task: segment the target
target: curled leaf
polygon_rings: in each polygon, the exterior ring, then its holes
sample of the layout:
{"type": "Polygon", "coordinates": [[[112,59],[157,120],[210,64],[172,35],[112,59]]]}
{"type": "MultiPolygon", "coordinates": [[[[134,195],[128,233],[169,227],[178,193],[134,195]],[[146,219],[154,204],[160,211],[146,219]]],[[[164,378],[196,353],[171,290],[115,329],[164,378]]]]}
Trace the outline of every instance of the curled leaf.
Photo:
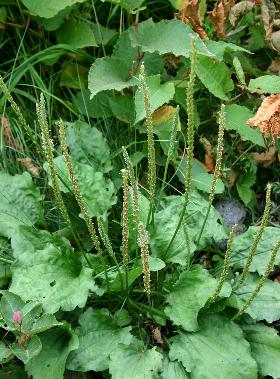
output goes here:
{"type": "Polygon", "coordinates": [[[193,29],[197,32],[201,39],[207,40],[209,39],[207,34],[205,31],[202,26],[202,22],[200,14],[200,1],[198,0],[188,0],[183,6],[180,10],[180,12],[176,15],[178,19],[182,20],[184,23],[188,23],[192,25],[193,29]]]}
{"type": "Polygon", "coordinates": [[[238,20],[246,11],[251,11],[254,6],[254,1],[248,1],[244,0],[234,5],[230,10],[229,16],[229,20],[232,26],[235,26],[238,20]]]}
{"type": "Polygon", "coordinates": [[[271,0],[262,0],[261,7],[261,14],[264,25],[264,27],[266,35],[265,37],[266,41],[271,41],[272,33],[273,23],[275,16],[275,6],[271,0]]]}
{"type": "Polygon", "coordinates": [[[266,168],[267,167],[276,160],[276,153],[277,151],[275,146],[271,146],[268,150],[268,151],[261,153],[253,152],[248,155],[253,158],[256,162],[258,164],[266,168]]]}
{"type": "Polygon", "coordinates": [[[21,162],[25,167],[30,174],[35,177],[39,177],[40,175],[41,168],[37,165],[32,162],[31,158],[27,157],[23,158],[16,158],[17,162],[21,162]]]}
{"type": "Polygon", "coordinates": [[[258,127],[263,134],[270,137],[275,141],[275,138],[280,138],[280,94],[275,94],[277,95],[272,95],[265,98],[262,103],[254,117],[247,120],[247,124],[251,127],[255,128],[258,127]]]}
{"type": "Polygon", "coordinates": [[[204,163],[203,165],[208,172],[213,172],[214,170],[215,165],[214,152],[213,147],[210,141],[206,138],[201,136],[200,139],[200,141],[203,146],[205,150],[205,154],[204,163]]]}
{"type": "Polygon", "coordinates": [[[231,7],[235,4],[235,0],[217,0],[213,10],[210,15],[209,17],[213,24],[216,30],[217,34],[219,38],[225,38],[224,25],[228,17],[231,7]]]}

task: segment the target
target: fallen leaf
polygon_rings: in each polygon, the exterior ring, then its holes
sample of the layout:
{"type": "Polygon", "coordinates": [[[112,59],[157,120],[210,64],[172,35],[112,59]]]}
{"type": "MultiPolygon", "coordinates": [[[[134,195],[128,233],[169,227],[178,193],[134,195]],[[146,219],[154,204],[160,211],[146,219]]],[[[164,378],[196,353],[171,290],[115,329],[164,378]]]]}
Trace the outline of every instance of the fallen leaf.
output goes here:
{"type": "Polygon", "coordinates": [[[7,145],[8,146],[20,152],[23,152],[23,148],[22,147],[15,137],[13,137],[12,130],[11,130],[9,121],[6,117],[2,116],[0,116],[0,118],[2,129],[2,133],[7,145]]]}
{"type": "Polygon", "coordinates": [[[161,345],[165,345],[165,344],[163,340],[161,335],[161,331],[160,327],[156,326],[158,327],[153,327],[152,330],[153,337],[157,344],[161,345]]]}
{"type": "Polygon", "coordinates": [[[230,10],[229,16],[229,20],[232,26],[235,26],[237,21],[240,17],[242,15],[247,11],[251,11],[254,6],[254,1],[241,1],[233,6],[230,10]]]}
{"type": "Polygon", "coordinates": [[[191,24],[193,28],[197,33],[200,37],[202,39],[207,40],[209,39],[207,34],[203,28],[202,25],[202,21],[200,15],[200,8],[199,10],[200,1],[198,0],[188,0],[183,6],[180,10],[180,12],[176,14],[176,17],[185,23],[187,23],[191,24]]]}
{"type": "Polygon", "coordinates": [[[261,153],[253,152],[248,155],[255,160],[258,165],[259,163],[262,167],[266,168],[276,160],[277,151],[275,146],[271,146],[268,150],[267,152],[261,153]]]}
{"type": "Polygon", "coordinates": [[[262,0],[261,5],[261,12],[262,20],[264,24],[264,28],[266,33],[266,38],[265,36],[266,41],[271,41],[273,25],[273,23],[275,16],[275,6],[271,0],[262,0]]]}
{"type": "Polygon", "coordinates": [[[254,117],[247,120],[247,124],[251,127],[255,128],[258,127],[263,134],[272,138],[273,142],[275,142],[275,138],[280,138],[280,93],[275,95],[271,95],[265,98],[262,103],[254,117]]]}
{"type": "Polygon", "coordinates": [[[205,156],[203,165],[208,172],[213,172],[215,167],[214,150],[212,145],[208,139],[204,137],[201,136],[200,138],[200,142],[203,146],[205,150],[205,156]]]}
{"type": "Polygon", "coordinates": [[[219,38],[225,38],[224,25],[228,17],[231,7],[235,4],[235,0],[217,0],[215,4],[214,8],[209,17],[213,24],[216,30],[217,34],[219,38]]]}
{"type": "MultiPolygon", "coordinates": [[[[271,63],[269,67],[268,68],[269,72],[273,74],[280,75],[280,58],[275,58],[271,63]]],[[[279,40],[280,38],[280,32],[279,34],[279,40]]],[[[279,47],[280,49],[280,45],[279,43],[279,47]]],[[[273,40],[273,37],[272,38],[273,40]]]]}
{"type": "Polygon", "coordinates": [[[41,168],[32,162],[32,160],[28,157],[24,157],[26,158],[16,158],[17,162],[21,162],[26,168],[29,173],[33,176],[35,177],[39,177],[40,175],[41,168]]]}
{"type": "Polygon", "coordinates": [[[280,53],[280,30],[277,31],[272,33],[271,39],[271,43],[272,47],[280,53]]]}
{"type": "Polygon", "coordinates": [[[239,175],[239,172],[235,170],[232,168],[231,168],[227,175],[227,180],[230,188],[232,188],[234,185],[239,175]]]}

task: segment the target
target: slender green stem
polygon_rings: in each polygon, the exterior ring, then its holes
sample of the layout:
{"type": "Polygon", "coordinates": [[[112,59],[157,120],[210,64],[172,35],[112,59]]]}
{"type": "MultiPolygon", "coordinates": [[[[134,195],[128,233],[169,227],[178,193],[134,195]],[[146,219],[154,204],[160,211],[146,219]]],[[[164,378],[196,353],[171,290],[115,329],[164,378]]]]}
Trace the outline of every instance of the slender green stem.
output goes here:
{"type": "Polygon", "coordinates": [[[219,117],[219,130],[218,134],[217,153],[215,168],[208,201],[208,205],[205,217],[198,237],[196,243],[198,248],[203,233],[205,228],[208,217],[211,209],[215,194],[216,190],[217,183],[219,178],[222,166],[222,161],[223,147],[224,141],[223,143],[225,124],[225,107],[226,106],[222,105],[219,117]]]}
{"type": "Polygon", "coordinates": [[[271,255],[270,259],[266,267],[265,273],[263,275],[260,279],[257,285],[251,295],[247,300],[243,307],[242,307],[236,315],[232,318],[233,320],[241,316],[252,303],[261,289],[268,277],[274,266],[275,261],[277,254],[278,251],[280,247],[280,240],[278,240],[278,241],[274,246],[271,255]]]}
{"type": "MultiPolygon", "coordinates": [[[[187,141],[188,145],[187,152],[187,165],[186,172],[185,185],[184,204],[180,216],[179,220],[173,235],[168,245],[164,255],[166,255],[175,239],[184,219],[187,207],[189,202],[189,198],[191,190],[192,174],[193,155],[194,147],[194,130],[195,126],[194,113],[194,96],[193,98],[195,80],[196,76],[195,72],[196,56],[195,40],[193,38],[192,42],[191,63],[191,67],[190,72],[189,81],[186,93],[187,104],[188,118],[188,122],[187,141]]],[[[187,227],[185,223],[185,231],[187,227]]]]}
{"type": "Polygon", "coordinates": [[[270,198],[271,194],[271,186],[270,182],[267,186],[265,207],[261,223],[253,242],[249,251],[247,259],[235,288],[235,289],[239,286],[244,282],[247,275],[257,249],[258,244],[261,239],[265,226],[267,223],[269,217],[271,204],[270,198]]]}
{"type": "Polygon", "coordinates": [[[170,139],[168,152],[166,161],[162,183],[160,191],[158,198],[157,205],[156,209],[158,209],[162,198],[165,185],[167,176],[168,167],[172,157],[176,136],[178,126],[179,114],[179,106],[176,107],[175,115],[173,121],[171,134],[170,139]]]}

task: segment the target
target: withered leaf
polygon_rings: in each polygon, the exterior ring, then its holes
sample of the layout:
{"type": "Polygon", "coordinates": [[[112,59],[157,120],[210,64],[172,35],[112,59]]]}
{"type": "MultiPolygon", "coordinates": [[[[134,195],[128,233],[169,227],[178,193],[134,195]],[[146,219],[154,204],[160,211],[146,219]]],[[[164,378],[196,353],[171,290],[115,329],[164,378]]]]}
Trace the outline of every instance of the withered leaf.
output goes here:
{"type": "Polygon", "coordinates": [[[224,25],[228,17],[231,7],[235,4],[235,0],[217,0],[215,4],[214,8],[209,17],[213,24],[216,30],[217,34],[219,38],[225,38],[224,25]]]}
{"type": "Polygon", "coordinates": [[[200,139],[200,141],[204,147],[205,151],[204,165],[203,163],[203,165],[208,172],[213,172],[214,170],[215,165],[214,152],[213,146],[207,138],[201,136],[200,139]]]}
{"type": "Polygon", "coordinates": [[[177,18],[181,20],[185,23],[190,23],[195,31],[197,32],[201,39],[208,40],[208,36],[202,26],[202,21],[201,21],[199,5],[200,5],[200,1],[198,0],[189,0],[184,4],[180,11],[176,16],[177,18]]]}
{"type": "Polygon", "coordinates": [[[254,152],[249,154],[249,156],[253,158],[256,162],[258,164],[266,168],[276,160],[276,155],[277,151],[275,146],[271,146],[268,150],[267,152],[261,153],[254,152]]]}
{"type": "Polygon", "coordinates": [[[263,134],[272,138],[273,141],[275,141],[275,138],[280,138],[280,93],[275,95],[271,95],[265,98],[262,103],[257,112],[253,117],[247,120],[248,125],[254,128],[258,127],[263,134]]]}
{"type": "Polygon", "coordinates": [[[255,4],[254,1],[241,1],[233,6],[230,10],[229,16],[229,20],[231,24],[231,25],[235,26],[237,21],[240,17],[243,14],[247,11],[251,11],[255,4]]]}

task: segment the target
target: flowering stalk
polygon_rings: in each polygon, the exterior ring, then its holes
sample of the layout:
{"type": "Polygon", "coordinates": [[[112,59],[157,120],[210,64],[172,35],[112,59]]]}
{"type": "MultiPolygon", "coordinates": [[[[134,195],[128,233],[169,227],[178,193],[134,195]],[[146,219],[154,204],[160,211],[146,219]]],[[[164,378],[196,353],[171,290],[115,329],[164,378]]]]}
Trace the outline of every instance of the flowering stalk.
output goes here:
{"type": "Polygon", "coordinates": [[[169,145],[167,158],[165,166],[163,178],[161,187],[159,195],[157,205],[157,209],[160,205],[161,199],[162,199],[163,191],[165,186],[167,174],[168,167],[171,160],[174,148],[177,131],[179,118],[179,106],[176,107],[175,115],[173,120],[171,133],[170,137],[170,141],[169,145]]]}
{"type": "Polygon", "coordinates": [[[121,249],[123,257],[123,261],[126,266],[128,263],[128,241],[129,237],[128,216],[128,209],[129,211],[128,204],[129,195],[128,180],[128,172],[125,168],[121,171],[122,177],[123,199],[122,220],[122,244],[121,249]]]}
{"type": "MultiPolygon", "coordinates": [[[[189,198],[191,190],[192,174],[193,155],[194,147],[194,131],[195,127],[194,112],[194,87],[196,75],[195,73],[196,55],[196,51],[195,40],[193,37],[192,42],[191,60],[189,80],[186,93],[186,98],[188,117],[187,141],[188,145],[187,152],[187,165],[185,179],[185,186],[184,203],[177,226],[164,254],[166,255],[174,240],[184,220],[184,230],[186,237],[187,242],[189,240],[188,236],[187,225],[185,217],[186,210],[189,202],[189,198]]],[[[189,252],[190,253],[189,244],[187,244],[189,252]]]]}
{"type": "Polygon", "coordinates": [[[229,237],[227,244],[227,247],[224,259],[223,269],[219,280],[215,290],[213,294],[209,299],[206,305],[207,306],[208,306],[216,300],[222,288],[228,274],[229,269],[230,259],[231,256],[233,239],[235,235],[237,230],[238,224],[234,224],[232,228],[229,237]]]}
{"type": "MultiPolygon", "coordinates": [[[[154,204],[154,200],[156,184],[156,170],[155,151],[153,130],[153,126],[151,106],[151,97],[149,87],[148,87],[143,63],[140,68],[140,76],[139,74],[140,86],[144,100],[144,105],[146,117],[147,132],[148,150],[148,183],[149,189],[150,209],[149,213],[153,212],[154,204]]],[[[149,223],[149,216],[148,221],[149,223]]]]}
{"type": "Polygon", "coordinates": [[[126,167],[126,169],[128,173],[129,182],[130,182],[129,190],[131,197],[132,209],[132,213],[133,221],[135,225],[135,229],[138,230],[139,218],[139,192],[137,180],[136,181],[134,170],[130,159],[127,152],[123,146],[123,155],[126,167]]]}
{"type": "Polygon", "coordinates": [[[271,255],[270,259],[266,267],[265,273],[263,275],[260,279],[257,285],[251,295],[247,300],[245,304],[233,318],[234,319],[235,319],[244,313],[246,309],[250,306],[261,289],[268,277],[274,266],[275,261],[277,254],[278,251],[280,247],[280,240],[278,240],[278,241],[274,246],[271,255]]]}
{"type": "Polygon", "coordinates": [[[39,124],[42,132],[43,150],[49,167],[52,184],[54,195],[56,201],[59,209],[66,223],[71,227],[71,222],[65,205],[60,191],[59,186],[58,177],[55,165],[53,151],[53,142],[50,136],[47,120],[45,108],[45,99],[42,93],[40,97],[40,102],[36,104],[37,114],[39,124]]]}
{"type": "Polygon", "coordinates": [[[11,105],[12,108],[17,117],[19,122],[33,142],[36,142],[35,136],[36,134],[32,131],[30,127],[27,123],[19,107],[15,102],[10,92],[3,79],[1,75],[0,76],[0,87],[2,91],[11,105]]]}
{"type": "Polygon", "coordinates": [[[144,290],[149,296],[150,294],[150,277],[149,256],[149,235],[144,226],[142,222],[139,222],[138,231],[138,243],[140,247],[141,253],[141,257],[143,270],[144,280],[144,290]]]}
{"type": "Polygon", "coordinates": [[[221,110],[219,116],[219,129],[218,133],[217,152],[217,156],[216,161],[211,188],[208,201],[208,207],[206,213],[200,232],[196,243],[198,247],[207,221],[215,195],[217,183],[221,173],[222,165],[222,159],[224,143],[223,140],[224,136],[225,122],[225,107],[224,103],[221,107],[221,110]]]}
{"type": "Polygon", "coordinates": [[[247,275],[257,249],[258,244],[262,236],[266,224],[269,216],[271,204],[270,198],[271,194],[271,185],[270,182],[267,186],[265,207],[261,223],[249,252],[247,260],[243,268],[243,270],[240,276],[237,284],[235,288],[236,288],[243,283],[247,275]]]}
{"type": "Polygon", "coordinates": [[[59,128],[59,132],[60,142],[62,149],[65,162],[68,172],[70,180],[71,181],[74,194],[80,208],[86,224],[92,241],[95,248],[98,254],[102,255],[102,250],[100,246],[100,243],[90,216],[87,209],[86,204],[82,196],[78,182],[74,172],[72,161],[68,151],[64,124],[62,120],[59,120],[58,124],[59,128]]]}

